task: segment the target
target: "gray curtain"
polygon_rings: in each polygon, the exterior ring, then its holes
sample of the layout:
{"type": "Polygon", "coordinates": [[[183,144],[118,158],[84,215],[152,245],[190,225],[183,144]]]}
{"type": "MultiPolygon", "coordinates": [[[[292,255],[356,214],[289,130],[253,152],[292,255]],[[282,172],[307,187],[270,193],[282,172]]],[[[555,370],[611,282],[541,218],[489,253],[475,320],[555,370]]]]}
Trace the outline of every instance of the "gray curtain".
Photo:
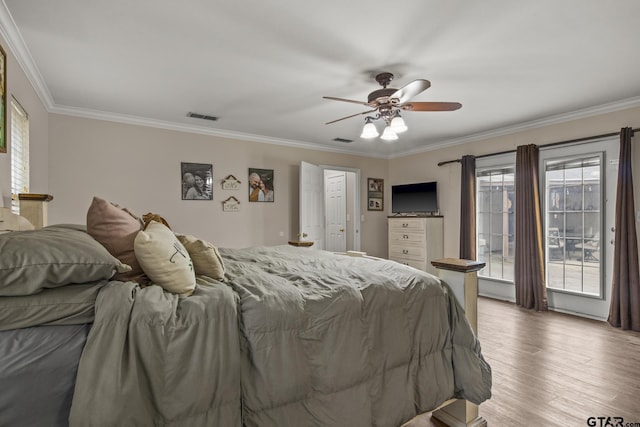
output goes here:
{"type": "Polygon", "coordinates": [[[628,330],[640,331],[640,290],[639,267],[633,187],[631,141],[633,134],[632,128],[622,128],[620,134],[620,153],[619,158],[615,221],[615,234],[612,293],[608,322],[613,326],[628,330]]]}
{"type": "Polygon", "coordinates": [[[460,259],[476,260],[476,196],[475,157],[471,155],[466,155],[461,158],[462,171],[461,174],[461,201],[460,224],[460,250],[459,254],[460,259]]]}
{"type": "Polygon", "coordinates": [[[544,268],[542,237],[541,207],[539,193],[538,165],[539,153],[538,147],[534,145],[517,146],[516,159],[516,174],[515,179],[516,199],[515,220],[516,224],[515,265],[514,277],[516,298],[516,304],[529,309],[544,311],[548,309],[544,268]]]}

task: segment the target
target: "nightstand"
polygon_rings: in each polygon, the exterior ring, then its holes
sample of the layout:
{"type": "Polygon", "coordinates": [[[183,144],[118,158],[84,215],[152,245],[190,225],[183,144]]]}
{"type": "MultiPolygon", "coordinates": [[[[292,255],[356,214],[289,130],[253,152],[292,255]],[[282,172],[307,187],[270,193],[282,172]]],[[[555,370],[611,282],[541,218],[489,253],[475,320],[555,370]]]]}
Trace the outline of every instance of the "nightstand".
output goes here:
{"type": "Polygon", "coordinates": [[[313,245],[315,243],[312,241],[300,241],[297,240],[293,241],[288,241],[288,244],[293,246],[300,247],[309,247],[313,245]]]}

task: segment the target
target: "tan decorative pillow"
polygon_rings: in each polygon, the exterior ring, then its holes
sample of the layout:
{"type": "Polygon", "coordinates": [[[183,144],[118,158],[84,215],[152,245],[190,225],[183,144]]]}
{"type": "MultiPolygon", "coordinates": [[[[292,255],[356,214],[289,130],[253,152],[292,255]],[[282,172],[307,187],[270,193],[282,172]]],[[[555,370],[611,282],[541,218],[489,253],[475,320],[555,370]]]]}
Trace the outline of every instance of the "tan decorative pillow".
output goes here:
{"type": "Polygon", "coordinates": [[[131,271],[127,273],[117,273],[112,280],[146,282],[146,278],[142,269],[136,258],[134,250],[134,239],[143,226],[141,220],[129,210],[95,196],[87,212],[87,233],[103,245],[108,251],[112,255],[123,263],[131,266],[131,271]]]}
{"type": "Polygon", "coordinates": [[[145,230],[139,231],[135,239],[135,255],[147,276],[156,284],[169,292],[178,294],[189,295],[194,291],[196,283],[194,268],[188,252],[170,229],[161,223],[151,220],[145,230]]]}
{"type": "Polygon", "coordinates": [[[223,280],[225,271],[223,260],[219,253],[218,249],[210,243],[190,235],[176,235],[188,252],[193,262],[196,274],[206,276],[218,280],[223,280]]]}

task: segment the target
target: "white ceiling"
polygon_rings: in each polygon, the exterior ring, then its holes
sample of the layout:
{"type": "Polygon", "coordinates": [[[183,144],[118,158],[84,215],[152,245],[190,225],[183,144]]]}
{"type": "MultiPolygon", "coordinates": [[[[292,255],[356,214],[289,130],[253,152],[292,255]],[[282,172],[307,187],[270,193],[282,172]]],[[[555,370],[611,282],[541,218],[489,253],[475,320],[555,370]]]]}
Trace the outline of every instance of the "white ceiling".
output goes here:
{"type": "Polygon", "coordinates": [[[374,0],[273,1],[253,0],[103,0],[4,0],[0,13],[2,32],[50,111],[289,145],[307,144],[320,148],[387,158],[574,117],[640,105],[640,0],[546,0],[524,1],[502,0],[407,0],[394,2],[374,0]],[[331,96],[366,101],[368,93],[380,87],[372,77],[381,70],[397,74],[391,86],[398,88],[420,77],[431,81],[431,87],[412,101],[450,101],[463,103],[461,110],[450,112],[407,112],[403,114],[409,129],[395,143],[359,139],[364,115],[325,126],[327,121],[368,110],[365,106],[322,99],[331,96]],[[191,111],[220,117],[215,123],[185,116],[191,111]],[[333,142],[335,137],[354,139],[352,143],[333,142]]]}

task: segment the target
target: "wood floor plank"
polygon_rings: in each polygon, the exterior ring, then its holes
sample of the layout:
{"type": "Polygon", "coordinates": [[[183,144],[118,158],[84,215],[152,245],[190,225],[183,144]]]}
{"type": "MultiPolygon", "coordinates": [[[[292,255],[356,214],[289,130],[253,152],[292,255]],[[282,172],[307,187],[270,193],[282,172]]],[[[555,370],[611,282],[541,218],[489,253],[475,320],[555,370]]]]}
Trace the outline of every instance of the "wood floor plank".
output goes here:
{"type": "MultiPolygon", "coordinates": [[[[586,426],[589,417],[623,417],[625,423],[640,425],[640,333],[613,328],[607,323],[556,312],[537,312],[520,308],[512,303],[480,297],[478,311],[478,330],[484,356],[492,367],[493,381],[492,398],[480,406],[480,415],[492,426],[504,427],[553,426],[586,426]]],[[[437,420],[424,418],[414,427],[441,427],[437,420]]]]}

